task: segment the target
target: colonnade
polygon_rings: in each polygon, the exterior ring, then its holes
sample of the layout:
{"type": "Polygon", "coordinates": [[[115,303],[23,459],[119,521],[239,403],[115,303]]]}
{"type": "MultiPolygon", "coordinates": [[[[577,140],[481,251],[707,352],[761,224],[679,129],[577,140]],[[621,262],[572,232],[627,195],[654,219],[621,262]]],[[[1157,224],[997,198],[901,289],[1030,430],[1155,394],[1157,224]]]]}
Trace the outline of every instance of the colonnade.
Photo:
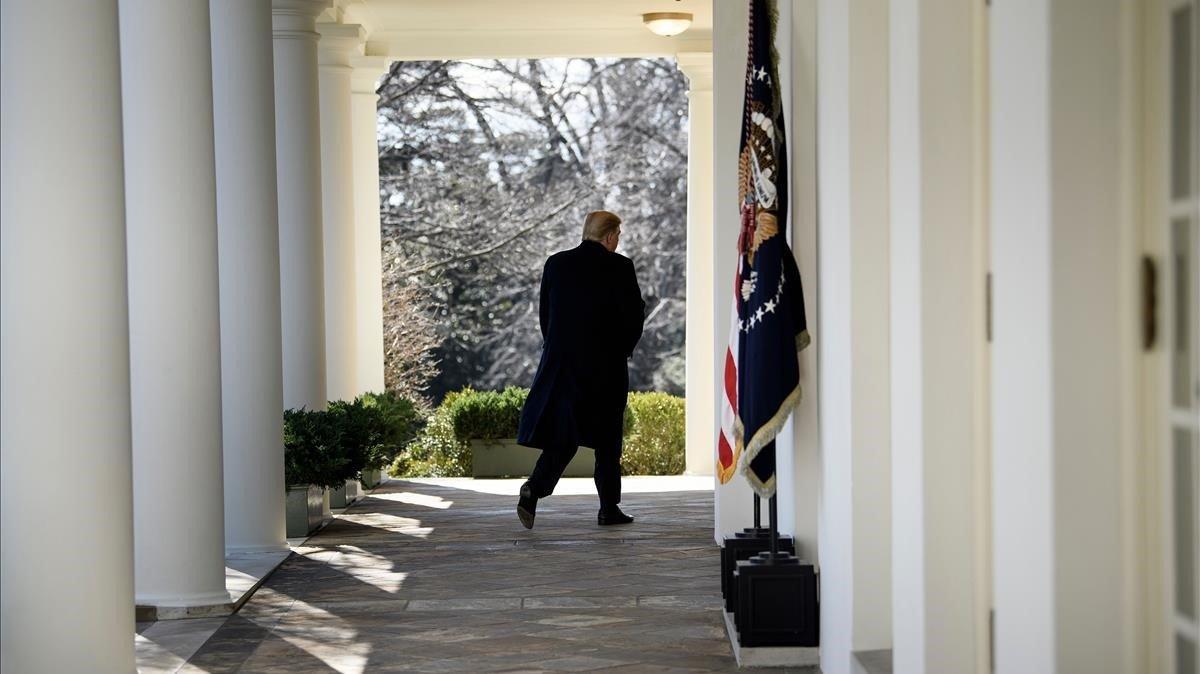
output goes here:
{"type": "Polygon", "coordinates": [[[133,606],[198,608],[216,613],[231,609],[224,568],[226,554],[285,550],[282,410],[289,407],[323,408],[327,400],[383,388],[382,311],[360,311],[355,302],[382,304],[373,82],[386,70],[387,58],[366,56],[363,27],[321,22],[329,0],[179,0],[59,0],[3,4],[3,545],[3,668],[7,671],[133,671],[133,606]],[[53,26],[65,42],[48,51],[34,26],[53,26]]]}

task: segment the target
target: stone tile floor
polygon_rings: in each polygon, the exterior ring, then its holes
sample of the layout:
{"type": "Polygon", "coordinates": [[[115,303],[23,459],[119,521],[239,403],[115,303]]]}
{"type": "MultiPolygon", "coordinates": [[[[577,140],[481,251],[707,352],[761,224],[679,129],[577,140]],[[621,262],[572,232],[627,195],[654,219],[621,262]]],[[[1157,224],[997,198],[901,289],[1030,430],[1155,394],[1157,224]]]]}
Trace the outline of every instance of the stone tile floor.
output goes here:
{"type": "Polygon", "coordinates": [[[722,623],[718,549],[712,539],[712,479],[682,478],[626,478],[623,508],[639,520],[630,526],[601,528],[595,524],[596,496],[589,479],[564,479],[556,495],[540,502],[536,528],[526,532],[514,514],[519,480],[390,480],[300,546],[237,613],[210,626],[194,620],[138,625],[142,640],[186,657],[186,663],[139,661],[140,671],[235,672],[720,672],[737,671],[722,623]],[[210,634],[197,649],[198,634],[210,634]]]}

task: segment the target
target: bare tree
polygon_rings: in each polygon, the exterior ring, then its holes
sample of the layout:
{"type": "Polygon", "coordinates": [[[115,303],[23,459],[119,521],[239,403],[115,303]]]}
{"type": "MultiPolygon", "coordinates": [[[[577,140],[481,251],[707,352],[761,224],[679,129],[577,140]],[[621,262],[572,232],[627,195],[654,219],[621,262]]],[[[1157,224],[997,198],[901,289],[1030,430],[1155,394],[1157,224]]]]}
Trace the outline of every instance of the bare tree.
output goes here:
{"type": "Polygon", "coordinates": [[[536,303],[542,263],[549,253],[577,245],[584,213],[603,207],[624,217],[622,252],[634,260],[648,305],[646,333],[631,364],[631,386],[636,389],[683,393],[683,372],[686,217],[686,86],[672,62],[658,59],[553,59],[395,63],[380,88],[380,162],[384,228],[388,388],[425,392],[433,400],[466,384],[489,389],[531,382],[540,348],[536,303]]]}
{"type": "Polygon", "coordinates": [[[383,291],[384,311],[385,387],[417,402],[427,400],[428,386],[438,372],[434,351],[440,343],[436,330],[435,307],[420,285],[398,270],[408,264],[398,246],[391,244],[384,251],[384,287],[383,291]]]}

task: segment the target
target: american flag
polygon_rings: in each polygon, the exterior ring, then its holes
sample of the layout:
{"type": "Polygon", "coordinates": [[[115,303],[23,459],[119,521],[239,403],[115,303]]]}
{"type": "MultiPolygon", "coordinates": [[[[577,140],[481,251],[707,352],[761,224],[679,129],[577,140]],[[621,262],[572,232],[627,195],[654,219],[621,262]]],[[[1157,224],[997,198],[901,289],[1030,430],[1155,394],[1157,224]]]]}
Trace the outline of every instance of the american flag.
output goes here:
{"type": "MultiPolygon", "coordinates": [[[[742,447],[735,427],[738,423],[737,415],[738,351],[738,312],[735,288],[729,343],[724,361],[721,402],[721,428],[718,440],[718,451],[716,472],[720,484],[726,484],[735,474],[742,447]]],[[[739,268],[737,277],[741,277],[739,268]]]]}
{"type": "Polygon", "coordinates": [[[718,442],[717,475],[722,484],[730,480],[739,467],[757,493],[767,498],[775,492],[775,437],[800,399],[798,352],[809,344],[801,282],[795,259],[786,239],[789,183],[783,108],[777,85],[777,56],[774,49],[775,3],[769,0],[750,0],[750,25],[739,168],[739,211],[741,226],[737,247],[738,258],[730,334],[723,375],[722,426],[718,442]]]}

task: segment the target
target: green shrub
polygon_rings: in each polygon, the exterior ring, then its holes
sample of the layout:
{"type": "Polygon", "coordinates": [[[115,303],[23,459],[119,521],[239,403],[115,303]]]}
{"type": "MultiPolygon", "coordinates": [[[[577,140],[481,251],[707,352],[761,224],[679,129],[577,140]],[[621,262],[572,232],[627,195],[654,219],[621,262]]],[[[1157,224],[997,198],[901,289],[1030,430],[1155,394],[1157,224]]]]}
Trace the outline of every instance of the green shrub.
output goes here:
{"type": "Polygon", "coordinates": [[[457,396],[449,406],[448,414],[452,424],[455,436],[459,441],[467,442],[473,439],[492,439],[515,438],[517,434],[521,411],[529,392],[527,388],[509,387],[501,391],[474,391],[466,388],[457,396]]]}
{"type": "Polygon", "coordinates": [[[516,436],[521,409],[529,390],[513,386],[501,391],[476,391],[468,387],[447,395],[441,404],[429,417],[423,431],[396,456],[388,472],[395,477],[459,477],[472,475],[471,439],[512,438],[516,436]]]}
{"type": "Polygon", "coordinates": [[[457,399],[464,395],[472,395],[470,388],[447,394],[441,405],[430,414],[422,432],[397,455],[387,471],[392,477],[461,477],[471,475],[471,456],[469,443],[459,441],[455,436],[451,411],[457,399]]]}
{"type": "Polygon", "coordinates": [[[622,474],[627,475],[674,475],[683,473],[685,465],[685,398],[657,392],[636,392],[630,394],[626,411],[626,426],[622,457],[622,474]]]}
{"type": "Polygon", "coordinates": [[[343,485],[352,462],[343,450],[342,433],[342,424],[334,423],[328,412],[300,409],[284,411],[285,474],[286,485],[310,484],[330,488],[335,488],[343,485]]]}
{"type": "Polygon", "coordinates": [[[360,395],[356,402],[361,402],[365,407],[378,409],[384,425],[381,441],[371,449],[367,461],[366,468],[383,468],[390,464],[405,446],[413,440],[424,426],[424,413],[418,404],[391,391],[380,393],[367,393],[360,395]]]}
{"type": "Polygon", "coordinates": [[[341,487],[348,480],[359,478],[363,469],[387,466],[398,452],[401,444],[410,441],[421,424],[415,406],[409,401],[391,394],[366,394],[351,401],[331,401],[326,411],[290,410],[285,412],[284,434],[285,446],[285,477],[287,484],[312,484],[329,488],[341,487]]]}
{"type": "Polygon", "coordinates": [[[329,403],[327,413],[330,422],[340,429],[340,450],[346,461],[343,481],[358,477],[363,469],[370,467],[372,461],[376,461],[389,453],[384,443],[389,431],[382,410],[377,406],[368,406],[361,397],[351,401],[333,401],[329,403]]]}

